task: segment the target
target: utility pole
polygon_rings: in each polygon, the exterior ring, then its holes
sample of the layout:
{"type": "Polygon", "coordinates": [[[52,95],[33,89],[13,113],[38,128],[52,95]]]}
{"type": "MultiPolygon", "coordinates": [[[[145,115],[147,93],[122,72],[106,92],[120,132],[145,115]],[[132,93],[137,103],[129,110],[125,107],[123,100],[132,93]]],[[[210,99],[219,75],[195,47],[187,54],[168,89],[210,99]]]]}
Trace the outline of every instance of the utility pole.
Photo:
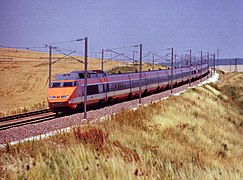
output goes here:
{"type": "Polygon", "coordinates": [[[239,71],[237,69],[237,62],[238,64],[237,59],[236,57],[235,59],[235,68],[234,72],[235,72],[239,71]]]}
{"type": "Polygon", "coordinates": [[[231,71],[231,59],[230,61],[230,73],[231,71]]]}
{"type": "Polygon", "coordinates": [[[211,72],[211,76],[212,78],[213,68],[212,55],[213,54],[210,54],[209,59],[209,69],[211,69],[210,74],[211,72]]]}
{"type": "Polygon", "coordinates": [[[201,79],[201,83],[202,81],[202,65],[203,61],[202,63],[203,59],[202,51],[200,52],[201,54],[201,74],[200,72],[201,79]]]}
{"type": "MultiPolygon", "coordinates": [[[[207,52],[207,71],[209,71],[209,52],[207,52]]],[[[208,79],[208,75],[207,73],[207,77],[208,79]]]]}
{"type": "Polygon", "coordinates": [[[217,59],[216,66],[220,65],[219,64],[219,49],[217,49],[217,59]]]}
{"type": "Polygon", "coordinates": [[[140,66],[139,81],[139,85],[140,83],[139,90],[139,104],[141,104],[141,93],[142,89],[141,88],[142,84],[141,80],[142,76],[142,44],[139,45],[140,49],[140,66]]]}
{"type": "Polygon", "coordinates": [[[176,70],[176,54],[174,54],[174,66],[176,70]]]}
{"type": "Polygon", "coordinates": [[[180,66],[182,69],[183,63],[183,55],[181,53],[180,62],[180,66]]]}
{"type": "Polygon", "coordinates": [[[84,87],[84,120],[86,120],[87,116],[87,82],[88,74],[87,70],[88,62],[88,37],[86,37],[84,38],[85,42],[85,72],[84,87]]]}
{"type": "Polygon", "coordinates": [[[214,75],[216,71],[216,64],[215,60],[216,62],[215,58],[215,54],[213,54],[213,58],[214,66],[214,75]]]}
{"type": "Polygon", "coordinates": [[[153,55],[152,58],[153,58],[152,67],[152,71],[154,71],[154,53],[151,55],[153,55]]]}
{"type": "Polygon", "coordinates": [[[134,73],[135,71],[134,63],[136,62],[134,62],[135,60],[134,61],[135,55],[134,56],[135,51],[133,49],[133,57],[132,68],[134,73]]]}
{"type": "Polygon", "coordinates": [[[191,79],[192,75],[191,68],[191,48],[189,51],[189,67],[190,75],[189,82],[189,86],[191,86],[191,79]]]}
{"type": "Polygon", "coordinates": [[[102,49],[102,62],[101,69],[103,72],[104,68],[104,49],[102,49]]]}
{"type": "Polygon", "coordinates": [[[51,74],[52,68],[51,70],[52,62],[52,46],[49,46],[49,89],[51,86],[51,74]]]}
{"type": "Polygon", "coordinates": [[[173,93],[173,55],[174,57],[173,52],[173,48],[171,48],[171,93],[173,93]]]}

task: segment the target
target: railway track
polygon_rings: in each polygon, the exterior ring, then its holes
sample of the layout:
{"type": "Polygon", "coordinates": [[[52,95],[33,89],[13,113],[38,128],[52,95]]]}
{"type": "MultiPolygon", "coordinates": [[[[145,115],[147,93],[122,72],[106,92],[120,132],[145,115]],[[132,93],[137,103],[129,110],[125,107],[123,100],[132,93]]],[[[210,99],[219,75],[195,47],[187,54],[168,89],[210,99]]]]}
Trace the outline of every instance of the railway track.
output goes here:
{"type": "Polygon", "coordinates": [[[8,116],[4,117],[0,117],[0,122],[2,122],[16,119],[28,117],[41,114],[51,112],[51,110],[49,109],[44,109],[42,110],[30,112],[19,114],[8,116]]]}
{"type": "Polygon", "coordinates": [[[9,129],[15,127],[17,127],[30,124],[38,123],[50,120],[56,118],[56,114],[52,113],[50,109],[45,109],[43,110],[36,111],[20,114],[19,114],[11,116],[4,117],[0,118],[0,131],[3,130],[9,129]]]}

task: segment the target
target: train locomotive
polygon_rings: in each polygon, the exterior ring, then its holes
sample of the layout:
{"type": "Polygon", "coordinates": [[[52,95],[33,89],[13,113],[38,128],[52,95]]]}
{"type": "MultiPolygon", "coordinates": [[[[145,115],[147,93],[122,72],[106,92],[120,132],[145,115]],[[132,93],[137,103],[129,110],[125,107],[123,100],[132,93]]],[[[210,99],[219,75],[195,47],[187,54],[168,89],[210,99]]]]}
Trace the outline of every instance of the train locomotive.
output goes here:
{"type": "MultiPolygon", "coordinates": [[[[122,74],[116,74],[110,75],[100,70],[89,70],[87,74],[88,74],[87,83],[87,106],[94,104],[103,104],[108,102],[117,101],[123,99],[130,99],[139,97],[140,76],[138,72],[122,74]]],[[[48,89],[48,103],[49,107],[53,112],[57,113],[62,112],[62,113],[83,108],[84,102],[84,71],[73,71],[73,72],[62,74],[57,74],[55,80],[51,82],[51,85],[48,89]]],[[[171,74],[171,69],[158,70],[152,71],[145,71],[141,73],[141,89],[142,95],[145,95],[161,91],[167,88],[174,87],[181,84],[189,82],[190,77],[192,81],[208,74],[209,72],[209,68],[208,64],[203,64],[201,65],[191,66],[191,68],[188,67],[176,68],[173,69],[173,74],[171,74]]]]}

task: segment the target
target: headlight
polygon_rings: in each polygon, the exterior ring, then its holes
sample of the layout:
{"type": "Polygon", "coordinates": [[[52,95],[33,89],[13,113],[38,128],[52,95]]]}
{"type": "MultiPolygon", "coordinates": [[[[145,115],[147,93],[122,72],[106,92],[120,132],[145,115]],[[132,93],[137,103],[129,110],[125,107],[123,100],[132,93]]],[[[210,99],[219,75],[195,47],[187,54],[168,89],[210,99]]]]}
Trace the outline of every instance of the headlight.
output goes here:
{"type": "Polygon", "coordinates": [[[56,96],[48,96],[49,101],[51,99],[56,99],[56,96]]]}
{"type": "Polygon", "coordinates": [[[63,95],[62,94],[61,99],[65,99],[69,98],[69,95],[63,95]]]}

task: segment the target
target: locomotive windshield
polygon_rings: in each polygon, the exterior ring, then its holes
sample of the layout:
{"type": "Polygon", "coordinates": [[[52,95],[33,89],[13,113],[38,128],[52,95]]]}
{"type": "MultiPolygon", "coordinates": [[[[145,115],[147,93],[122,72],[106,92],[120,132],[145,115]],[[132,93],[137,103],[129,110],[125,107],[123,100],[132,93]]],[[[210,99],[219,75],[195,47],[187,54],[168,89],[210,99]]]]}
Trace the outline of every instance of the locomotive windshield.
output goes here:
{"type": "Polygon", "coordinates": [[[73,86],[73,82],[64,82],[63,85],[63,87],[72,87],[73,86]]]}
{"type": "Polygon", "coordinates": [[[55,88],[56,87],[60,87],[61,83],[52,83],[51,87],[55,88]]]}
{"type": "Polygon", "coordinates": [[[66,87],[72,87],[77,86],[77,82],[75,81],[73,82],[55,82],[51,83],[51,88],[66,87]]]}

